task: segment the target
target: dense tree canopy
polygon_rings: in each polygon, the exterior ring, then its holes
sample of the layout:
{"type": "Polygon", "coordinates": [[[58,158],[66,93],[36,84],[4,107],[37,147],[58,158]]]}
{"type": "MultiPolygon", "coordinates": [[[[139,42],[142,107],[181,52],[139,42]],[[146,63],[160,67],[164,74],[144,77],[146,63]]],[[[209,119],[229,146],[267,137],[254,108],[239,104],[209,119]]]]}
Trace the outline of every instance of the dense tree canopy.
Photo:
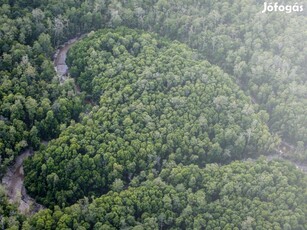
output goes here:
{"type": "MultiPolygon", "coordinates": [[[[304,142],[307,136],[306,128],[306,99],[305,95],[306,87],[306,33],[303,32],[306,25],[306,11],[298,13],[287,14],[282,12],[273,14],[262,14],[263,3],[255,1],[246,2],[242,0],[228,1],[188,1],[184,0],[168,1],[157,0],[149,2],[136,0],[122,1],[95,0],[87,1],[66,1],[64,5],[60,0],[51,1],[35,1],[30,3],[22,1],[16,1],[15,5],[7,3],[2,5],[1,9],[3,13],[1,30],[4,35],[1,40],[3,53],[9,52],[11,46],[16,46],[16,41],[22,45],[30,43],[37,50],[50,54],[50,50],[46,44],[49,36],[52,45],[57,45],[74,35],[105,27],[116,27],[121,25],[153,31],[170,38],[179,40],[200,51],[202,55],[212,63],[219,65],[224,71],[233,76],[243,89],[257,101],[269,114],[269,123],[271,130],[295,145],[299,142],[304,142]],[[294,117],[292,110],[297,111],[294,117]]],[[[8,65],[13,61],[10,55],[5,55],[3,64],[8,65]]],[[[286,1],[290,4],[295,4],[295,1],[286,1]]]]}
{"type": "Polygon", "coordinates": [[[160,171],[166,160],[173,160],[178,163],[188,164],[193,163],[202,166],[209,162],[227,163],[234,159],[241,159],[270,151],[274,143],[264,123],[254,111],[249,101],[229,77],[218,68],[204,61],[197,60],[197,54],[180,43],[170,43],[160,39],[154,35],[124,28],[114,30],[104,30],[94,33],[73,47],[69,54],[71,65],[71,74],[76,77],[77,83],[99,103],[89,114],[84,114],[81,122],[70,126],[60,134],[59,138],[50,142],[47,148],[39,152],[26,164],[27,182],[29,191],[45,204],[63,204],[75,202],[79,198],[93,194],[98,195],[106,191],[117,178],[127,183],[142,171],[153,169],[160,171]]]}
{"type": "MultiPolygon", "coordinates": [[[[20,153],[27,149],[35,149],[35,154],[25,163],[25,178],[28,192],[48,208],[31,217],[22,216],[7,198],[4,189],[0,188],[0,229],[15,229],[307,229],[306,208],[306,177],[293,166],[283,162],[261,160],[253,162],[231,162],[274,152],[284,152],[288,157],[306,161],[307,115],[307,64],[307,29],[306,4],[303,12],[281,12],[261,13],[264,2],[252,0],[215,1],[211,0],[67,0],[2,0],[0,6],[0,178],[20,153]],[[71,78],[61,83],[54,69],[53,56],[58,46],[85,33],[89,34],[69,50],[68,61],[71,78]]],[[[290,0],[286,3],[294,5],[296,1],[290,0]]]]}
{"type": "Polygon", "coordinates": [[[50,59],[53,49],[50,35],[46,34],[44,30],[37,36],[32,33],[32,28],[36,25],[35,13],[29,15],[27,12],[22,10],[15,12],[13,7],[3,4],[1,7],[0,50],[1,52],[0,65],[0,154],[1,159],[0,171],[1,176],[6,168],[23,149],[30,147],[38,150],[41,139],[46,140],[57,137],[60,132],[60,124],[69,124],[71,119],[78,120],[78,115],[82,109],[82,97],[75,95],[75,91],[73,86],[69,81],[63,85],[59,84],[54,71],[53,65],[50,59]],[[19,12],[20,17],[15,18],[14,13],[19,12]],[[34,37],[38,38],[33,43],[34,37]],[[27,44],[33,44],[32,48],[27,44]]]}
{"type": "MultiPolygon", "coordinates": [[[[306,97],[307,87],[306,83],[307,77],[307,47],[306,43],[307,39],[306,28],[307,22],[306,11],[288,14],[284,12],[268,13],[260,13],[263,9],[263,2],[239,0],[230,1],[192,0],[180,0],[170,1],[158,0],[151,4],[138,0],[112,1],[108,7],[112,18],[120,18],[124,25],[153,31],[170,38],[179,40],[198,50],[210,62],[219,66],[236,80],[241,87],[248,94],[259,104],[261,109],[265,109],[270,115],[268,124],[273,132],[278,134],[287,141],[295,145],[299,142],[304,145],[307,137],[307,121],[306,117],[307,111],[307,101],[306,97]]],[[[286,5],[293,5],[298,2],[289,0],[286,5]]],[[[300,155],[305,153],[300,148],[300,155]]]]}
{"type": "Polygon", "coordinates": [[[307,181],[306,175],[298,172],[294,166],[281,162],[274,161],[270,162],[260,160],[256,162],[234,162],[226,166],[219,166],[215,164],[208,164],[203,170],[194,165],[184,166],[176,166],[171,164],[164,168],[157,178],[144,181],[139,186],[136,182],[129,188],[123,191],[112,191],[107,194],[95,199],[91,202],[86,198],[71,206],[63,209],[55,208],[53,212],[49,210],[45,210],[37,214],[24,224],[25,229],[163,229],[271,229],[306,229],[307,208],[306,203],[307,195],[306,191],[307,181]]]}

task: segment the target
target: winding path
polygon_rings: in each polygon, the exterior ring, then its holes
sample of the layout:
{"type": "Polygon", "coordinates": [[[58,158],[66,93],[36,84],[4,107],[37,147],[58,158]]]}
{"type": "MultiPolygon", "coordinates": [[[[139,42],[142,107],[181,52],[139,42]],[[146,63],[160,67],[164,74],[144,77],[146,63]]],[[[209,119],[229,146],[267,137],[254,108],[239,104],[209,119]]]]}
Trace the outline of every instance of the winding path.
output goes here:
{"type": "Polygon", "coordinates": [[[66,63],[66,61],[67,53],[69,49],[75,42],[79,40],[78,38],[75,38],[70,40],[60,47],[56,52],[54,56],[54,68],[59,77],[60,84],[61,83],[63,83],[66,79],[66,77],[68,73],[68,67],[66,63]]]}
{"type": "Polygon", "coordinates": [[[33,214],[44,208],[43,206],[39,204],[32,198],[27,194],[24,184],[24,176],[23,163],[24,159],[32,155],[33,153],[32,149],[27,149],[17,157],[13,166],[9,167],[6,173],[2,179],[2,183],[5,188],[10,202],[18,205],[18,209],[22,214],[29,215],[33,214]]]}
{"type": "Polygon", "coordinates": [[[54,63],[54,68],[59,78],[60,83],[62,83],[67,79],[68,73],[68,67],[66,63],[67,53],[68,51],[71,47],[73,45],[78,41],[85,37],[88,34],[84,34],[82,35],[69,40],[57,49],[54,55],[54,60],[53,65],[54,63]]]}

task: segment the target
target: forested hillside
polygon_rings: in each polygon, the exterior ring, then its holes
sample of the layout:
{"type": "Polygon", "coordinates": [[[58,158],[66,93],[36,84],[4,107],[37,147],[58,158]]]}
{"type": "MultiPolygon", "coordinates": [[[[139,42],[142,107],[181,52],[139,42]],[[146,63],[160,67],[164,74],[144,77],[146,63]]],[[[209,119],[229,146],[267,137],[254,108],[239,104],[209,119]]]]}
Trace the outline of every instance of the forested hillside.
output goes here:
{"type": "MultiPolygon", "coordinates": [[[[303,2],[288,1],[280,4],[302,4],[306,9],[301,12],[263,12],[263,2],[251,0],[216,1],[212,0],[156,0],[152,1],[68,0],[18,1],[2,0],[0,9],[0,177],[11,170],[17,156],[27,152],[34,152],[18,170],[25,183],[27,193],[46,208],[31,217],[29,213],[19,213],[18,204],[12,204],[5,187],[0,187],[0,229],[307,229],[307,176],[293,165],[294,159],[306,162],[307,114],[307,56],[307,4],[303,2]],[[69,39],[85,36],[69,48],[67,60],[69,74],[63,78],[56,73],[54,55],[57,49],[69,39]],[[289,158],[292,162],[270,160],[274,154],[281,158],[289,158]],[[270,155],[259,160],[245,161],[249,158],[256,159],[261,155],[270,155]]],[[[26,202],[22,192],[18,200],[26,202]]]]}
{"type": "Polygon", "coordinates": [[[306,190],[307,183],[306,176],[296,170],[293,166],[277,162],[266,162],[260,159],[257,163],[235,162],[229,165],[220,167],[215,164],[210,164],[202,169],[194,165],[186,166],[170,164],[154,179],[148,179],[140,184],[134,182],[127,190],[118,189],[91,201],[87,198],[81,200],[75,205],[62,209],[56,207],[54,212],[47,210],[40,212],[24,224],[25,229],[141,229],[246,229],[307,229],[306,215],[307,211],[306,202],[307,195],[306,190]]]}
{"type": "MultiPolygon", "coordinates": [[[[306,11],[290,15],[283,12],[277,12],[273,14],[265,14],[261,13],[263,6],[262,2],[237,0],[233,1],[180,1],[168,1],[160,0],[152,4],[136,0],[118,2],[114,1],[110,4],[111,20],[115,25],[119,21],[128,26],[137,27],[156,32],[167,37],[182,41],[199,51],[209,61],[220,66],[223,70],[232,75],[241,88],[259,104],[261,109],[265,109],[269,114],[268,124],[273,132],[278,134],[285,140],[297,146],[300,154],[304,154],[305,141],[307,137],[306,98],[307,87],[306,83],[307,65],[307,55],[306,11]]],[[[287,4],[294,4],[296,1],[287,1],[287,4]]]]}
{"type": "Polygon", "coordinates": [[[265,125],[254,111],[248,100],[230,78],[219,69],[204,61],[197,60],[197,55],[185,46],[176,42],[170,43],[147,33],[122,28],[115,30],[103,30],[91,35],[73,47],[69,54],[71,62],[71,75],[75,76],[80,87],[99,102],[99,106],[94,107],[91,113],[84,115],[80,123],[72,125],[62,132],[59,138],[50,142],[47,148],[37,153],[26,165],[27,176],[26,181],[28,190],[45,205],[62,204],[71,203],[84,196],[93,195],[100,195],[111,187],[114,182],[121,180],[125,186],[139,173],[154,170],[158,173],[166,162],[173,161],[177,163],[204,165],[211,162],[227,163],[233,160],[264,154],[272,149],[274,142],[265,125]]]}

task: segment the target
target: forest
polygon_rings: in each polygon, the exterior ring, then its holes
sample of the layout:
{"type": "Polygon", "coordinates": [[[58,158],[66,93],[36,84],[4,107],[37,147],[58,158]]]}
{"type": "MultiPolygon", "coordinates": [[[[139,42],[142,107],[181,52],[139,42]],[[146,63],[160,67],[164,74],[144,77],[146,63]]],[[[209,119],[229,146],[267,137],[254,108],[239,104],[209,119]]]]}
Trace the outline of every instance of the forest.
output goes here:
{"type": "MultiPolygon", "coordinates": [[[[281,12],[262,13],[263,1],[247,0],[216,1],[212,0],[157,0],[151,1],[129,0],[71,0],[67,1],[51,0],[2,0],[0,8],[0,174],[2,181],[0,188],[0,229],[234,229],[307,229],[307,48],[307,3],[303,1],[306,11],[289,13],[281,12]],[[12,199],[6,181],[7,176],[15,167],[19,170],[24,188],[17,200],[12,199]],[[70,39],[77,39],[69,49],[65,60],[69,72],[62,76],[57,72],[56,51],[64,47],[70,39]],[[27,203],[28,195],[41,206],[37,209],[32,205],[26,210],[20,208],[22,202],[27,203]],[[31,154],[18,168],[14,165],[25,152],[31,154]]],[[[286,1],[294,6],[296,1],[286,1]]]]}

